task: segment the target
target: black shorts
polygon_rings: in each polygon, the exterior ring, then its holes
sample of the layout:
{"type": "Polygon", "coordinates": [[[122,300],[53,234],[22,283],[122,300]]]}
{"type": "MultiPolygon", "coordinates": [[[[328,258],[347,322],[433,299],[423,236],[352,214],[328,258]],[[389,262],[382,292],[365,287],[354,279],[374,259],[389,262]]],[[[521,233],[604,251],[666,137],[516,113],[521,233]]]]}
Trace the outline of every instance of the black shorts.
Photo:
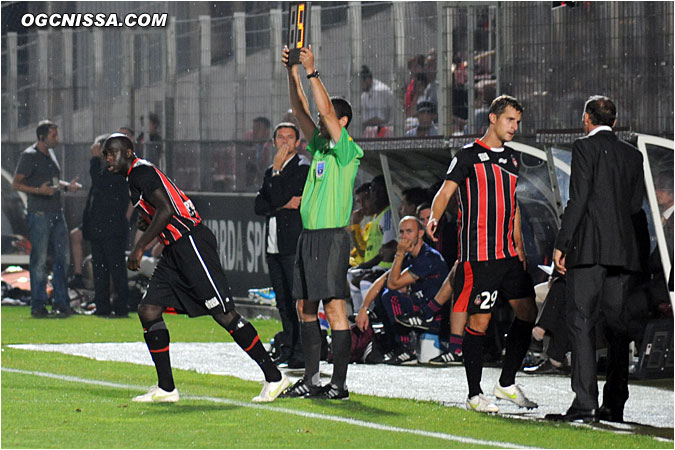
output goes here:
{"type": "Polygon", "coordinates": [[[535,295],[532,278],[523,268],[522,263],[518,258],[510,258],[480,262],[470,261],[460,262],[457,267],[455,278],[453,312],[467,312],[470,314],[491,313],[497,298],[508,300],[527,298],[535,295]]]}
{"type": "Polygon", "coordinates": [[[351,242],[348,232],[343,228],[335,228],[331,229],[311,230],[303,230],[298,240],[295,263],[293,290],[293,298],[314,301],[348,298],[350,294],[347,282],[347,271],[349,267],[349,256],[351,248],[351,242]]]}
{"type": "Polygon", "coordinates": [[[147,292],[140,303],[172,308],[178,313],[193,317],[218,313],[227,313],[235,308],[228,282],[218,256],[216,237],[205,225],[198,225],[191,234],[180,238],[176,243],[165,247],[151,278],[147,292]]]}

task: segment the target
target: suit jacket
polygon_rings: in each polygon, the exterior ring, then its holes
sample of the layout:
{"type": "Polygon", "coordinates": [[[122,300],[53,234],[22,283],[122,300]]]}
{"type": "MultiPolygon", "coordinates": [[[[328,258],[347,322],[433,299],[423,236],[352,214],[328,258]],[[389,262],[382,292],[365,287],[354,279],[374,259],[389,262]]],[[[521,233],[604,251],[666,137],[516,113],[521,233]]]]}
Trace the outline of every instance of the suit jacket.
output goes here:
{"type": "Polygon", "coordinates": [[[639,249],[631,216],[640,210],[644,195],[643,156],[635,147],[619,139],[611,131],[601,131],[592,136],[587,136],[576,140],[573,149],[568,201],[554,247],[566,254],[566,267],[596,264],[621,267],[628,270],[640,271],[639,249]]]}
{"type": "Polygon", "coordinates": [[[129,195],[129,187],[125,178],[109,172],[100,157],[92,157],[90,161],[90,174],[92,183],[83,215],[82,231],[84,238],[90,241],[105,239],[111,236],[126,238],[129,230],[129,225],[126,215],[130,202],[129,195]]]}
{"type": "Polygon", "coordinates": [[[255,214],[260,215],[266,215],[267,221],[265,245],[267,245],[267,236],[269,232],[269,220],[272,216],[276,217],[277,227],[277,242],[280,254],[294,254],[296,250],[297,240],[303,228],[302,221],[299,209],[281,209],[293,196],[301,196],[310,167],[309,162],[297,153],[286,165],[278,176],[272,176],[272,167],[270,166],[265,172],[262,186],[255,199],[255,214]]]}

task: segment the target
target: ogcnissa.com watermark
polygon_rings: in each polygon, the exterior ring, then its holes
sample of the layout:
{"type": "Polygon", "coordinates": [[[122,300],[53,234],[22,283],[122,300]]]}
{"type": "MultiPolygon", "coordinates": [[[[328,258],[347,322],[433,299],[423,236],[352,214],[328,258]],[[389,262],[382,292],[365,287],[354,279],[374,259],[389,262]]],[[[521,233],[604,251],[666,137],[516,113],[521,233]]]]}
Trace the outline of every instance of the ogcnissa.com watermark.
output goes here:
{"type": "Polygon", "coordinates": [[[137,14],[131,13],[126,15],[121,18],[115,13],[108,14],[100,13],[80,13],[60,14],[56,13],[52,14],[41,13],[39,14],[26,14],[21,17],[21,24],[25,27],[70,27],[74,28],[81,27],[165,27],[167,24],[168,13],[143,13],[137,14]]]}

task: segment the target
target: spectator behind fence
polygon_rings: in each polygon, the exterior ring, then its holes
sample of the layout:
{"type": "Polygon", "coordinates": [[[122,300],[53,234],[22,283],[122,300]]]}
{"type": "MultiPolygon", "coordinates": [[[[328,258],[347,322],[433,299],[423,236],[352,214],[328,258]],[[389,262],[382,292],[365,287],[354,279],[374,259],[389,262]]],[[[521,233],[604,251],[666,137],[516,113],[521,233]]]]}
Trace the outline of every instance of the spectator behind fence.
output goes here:
{"type": "Polygon", "coordinates": [[[118,132],[123,134],[129,138],[135,143],[136,141],[135,131],[132,127],[128,126],[121,126],[118,130],[118,132]]]}
{"type": "Polygon", "coordinates": [[[591,96],[584,106],[583,125],[586,136],[576,140],[573,147],[569,189],[569,198],[555,244],[553,259],[557,270],[567,277],[567,313],[572,353],[572,389],[576,396],[565,414],[547,414],[546,419],[563,421],[594,421],[598,419],[622,421],[624,405],[628,398],[628,332],[625,318],[621,316],[631,273],[640,270],[639,248],[632,218],[640,209],[644,195],[643,156],[635,147],[617,138],[612,129],[616,122],[616,107],[612,100],[603,96],[591,96]],[[612,352],[620,355],[608,375],[604,390],[602,407],[598,410],[598,395],[595,339],[596,325],[601,314],[606,318],[606,331],[612,336],[609,340],[608,359],[613,360],[612,352]]]}
{"type": "Polygon", "coordinates": [[[280,355],[275,362],[287,364],[289,368],[304,368],[304,359],[300,337],[300,328],[292,292],[294,276],[294,262],[298,238],[302,229],[302,222],[299,209],[302,193],[309,169],[309,161],[297,154],[299,143],[299,131],[295,123],[283,122],[276,126],[273,135],[273,141],[277,150],[272,165],[265,172],[262,185],[255,199],[255,214],[266,216],[266,259],[269,269],[270,279],[276,295],[276,304],[282,323],[282,342],[274,344],[280,346],[280,355]]]}
{"type": "MultiPolygon", "coordinates": [[[[363,331],[367,326],[369,321],[367,311],[373,298],[373,292],[382,292],[375,299],[377,311],[385,311],[384,317],[381,317],[386,333],[394,338],[394,351],[385,357],[385,362],[394,365],[416,364],[416,353],[411,336],[411,330],[397,326],[396,319],[400,315],[417,311],[427,305],[439,289],[449,270],[441,255],[423,242],[424,229],[421,223],[416,217],[406,216],[399,222],[399,238],[393,264],[386,274],[376,280],[366,298],[357,315],[357,324],[363,331]]],[[[438,334],[440,325],[440,316],[428,331],[438,334]]]]}
{"type": "Polygon", "coordinates": [[[72,314],[68,292],[67,280],[68,254],[69,248],[67,227],[63,211],[61,192],[75,192],[82,187],[77,181],[78,176],[69,182],[61,181],[61,169],[53,149],[59,143],[58,125],[48,120],[39,121],[36,129],[37,141],[21,153],[12,183],[13,190],[27,193],[27,215],[31,248],[29,267],[31,291],[31,315],[37,319],[51,316],[46,307],[48,299],[46,290],[47,282],[47,255],[51,255],[53,267],[52,285],[54,289],[54,297],[51,315],[62,317],[66,317],[72,314]]]}
{"type": "Polygon", "coordinates": [[[352,240],[353,247],[350,253],[350,266],[354,267],[362,263],[366,248],[366,244],[370,229],[371,222],[370,220],[372,213],[369,209],[370,204],[368,198],[370,194],[371,182],[365,182],[355,189],[355,199],[356,207],[352,212],[350,220],[349,232],[352,240]],[[366,222],[364,226],[362,222],[366,222]]]}
{"type": "Polygon", "coordinates": [[[139,269],[146,246],[156,239],[163,242],[165,247],[138,309],[146,344],[156,369],[158,384],[146,393],[132,398],[136,402],[178,402],[179,394],[174,383],[169,353],[170,336],[162,314],[171,307],[175,312],[195,316],[210,315],[258,365],[264,374],[265,380],[261,393],[252,399],[253,402],[271,402],[290,384],[286,376],[281,374],[262,344],[255,328],[236,311],[229,284],[218,255],[216,238],[208,228],[201,223],[201,218],[190,199],[163,172],[146,160],[142,160],[135,155],[132,140],[119,133],[114,133],[104,142],[103,153],[110,170],[128,181],[131,200],[139,211],[143,233],[128,256],[127,267],[134,272],[139,269]]]}
{"type": "Polygon", "coordinates": [[[417,112],[416,107],[418,100],[423,94],[427,84],[427,77],[424,69],[425,55],[419,54],[408,60],[408,69],[410,74],[410,78],[406,90],[404,98],[405,114],[407,118],[415,117],[417,112]]]}
{"type": "Polygon", "coordinates": [[[361,107],[362,131],[365,137],[385,137],[392,134],[391,126],[391,122],[393,114],[393,93],[390,87],[378,79],[374,79],[371,71],[368,66],[363,65],[359,73],[361,88],[361,107]]]}
{"type": "Polygon", "coordinates": [[[499,408],[484,395],[480,385],[483,366],[483,351],[487,330],[498,295],[508,301],[516,316],[506,337],[504,364],[500,377],[493,390],[495,396],[526,408],[536,408],[537,404],[529,400],[515,382],[515,375],[521,366],[530,344],[532,330],[536,316],[533,283],[527,271],[516,192],[519,168],[512,150],[503,144],[512,140],[520,124],[523,108],[515,98],[504,95],[493,100],[490,110],[490,126],[484,136],[460,150],[451,161],[445,181],[434,198],[427,231],[433,240],[440,217],[445,213],[448,202],[457,191],[460,201],[459,264],[457,268],[454,289],[455,301],[454,310],[466,311],[469,315],[462,346],[462,350],[469,392],[466,404],[467,409],[482,412],[498,412],[499,408]],[[496,186],[500,189],[489,189],[485,186],[496,186]],[[476,202],[484,206],[475,208],[476,202]]]}
{"type": "Polygon", "coordinates": [[[368,209],[374,216],[370,223],[369,232],[364,253],[363,262],[354,268],[349,270],[347,276],[351,293],[353,312],[357,312],[363,302],[363,297],[374,280],[391,266],[396,247],[396,231],[394,227],[385,181],[383,175],[378,175],[372,179],[370,194],[367,199],[368,209]]]}
{"type": "Polygon", "coordinates": [[[428,83],[421,98],[423,100],[428,101],[436,105],[438,104],[437,93],[438,88],[437,75],[437,60],[436,49],[430,49],[425,61],[424,69],[428,83]]]}
{"type": "Polygon", "coordinates": [[[104,317],[128,317],[128,287],[125,250],[127,245],[129,229],[129,189],[126,180],[109,172],[104,162],[101,147],[109,135],[102,135],[97,137],[91,147],[90,174],[92,182],[82,219],[82,236],[91,243],[92,263],[95,295],[94,300],[96,307],[95,314],[104,317]],[[117,296],[111,310],[110,282],[111,278],[117,296]]]}
{"type": "MultiPolygon", "coordinates": [[[[148,130],[148,142],[158,142],[162,140],[162,136],[159,134],[160,122],[158,115],[154,112],[150,112],[148,116],[149,121],[148,130]]],[[[138,137],[137,142],[140,143],[145,143],[145,134],[142,130],[138,137]]],[[[141,125],[143,120],[143,116],[141,116],[141,125]]]]}
{"type": "Polygon", "coordinates": [[[466,63],[463,60],[460,53],[456,53],[453,58],[453,62],[452,66],[453,70],[453,76],[452,95],[453,105],[452,109],[454,117],[461,120],[466,121],[468,117],[468,95],[466,87],[467,77],[466,63]]]}
{"type": "MultiPolygon", "coordinates": [[[[153,161],[160,161],[163,153],[162,137],[159,133],[159,129],[161,125],[159,117],[156,113],[150,112],[148,115],[149,122],[147,135],[141,130],[136,142],[144,144],[143,149],[144,158],[153,161]]],[[[144,116],[140,116],[141,127],[143,127],[144,121],[144,116]]]]}
{"type": "Polygon", "coordinates": [[[251,130],[246,133],[246,140],[253,142],[253,153],[248,155],[246,163],[246,184],[248,187],[259,186],[260,182],[260,176],[267,168],[271,164],[271,160],[273,152],[273,146],[270,140],[271,136],[271,123],[269,119],[265,117],[257,117],[253,119],[251,130]]]}
{"type": "Polygon", "coordinates": [[[301,336],[305,358],[305,375],[282,395],[289,397],[303,397],[312,396],[328,399],[350,399],[346,381],[351,348],[350,326],[346,314],[346,299],[349,294],[346,275],[349,266],[350,238],[346,230],[352,210],[354,182],[363,152],[346,131],[352,116],[352,108],[348,101],[339,97],[329,97],[314,64],[314,55],[311,46],[301,49],[299,59],[310,85],[319,116],[318,127],[310,116],[309,105],[300,80],[300,64],[288,66],[289,49],[285,46],[281,60],[287,69],[291,107],[305,136],[311,136],[308,149],[313,155],[312,165],[304,188],[300,210],[304,227],[298,242],[293,292],[301,322],[301,336]],[[323,304],[331,329],[333,360],[333,372],[330,383],[321,388],[319,369],[322,336],[317,314],[320,302],[323,304]]]}
{"type": "Polygon", "coordinates": [[[435,136],[439,135],[439,130],[435,123],[436,117],[436,105],[432,102],[424,100],[420,100],[417,104],[417,111],[418,125],[404,133],[406,137],[416,137],[435,136]]]}

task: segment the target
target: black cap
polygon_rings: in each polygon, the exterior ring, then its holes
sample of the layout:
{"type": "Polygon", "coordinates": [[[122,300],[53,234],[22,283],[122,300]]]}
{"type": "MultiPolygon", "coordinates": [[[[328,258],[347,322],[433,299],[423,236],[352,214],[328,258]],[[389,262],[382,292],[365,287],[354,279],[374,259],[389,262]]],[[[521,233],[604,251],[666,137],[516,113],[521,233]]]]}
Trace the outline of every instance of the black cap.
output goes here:
{"type": "Polygon", "coordinates": [[[426,100],[421,100],[417,102],[416,108],[418,113],[421,112],[432,112],[432,113],[436,111],[436,104],[433,102],[426,100]]]}

